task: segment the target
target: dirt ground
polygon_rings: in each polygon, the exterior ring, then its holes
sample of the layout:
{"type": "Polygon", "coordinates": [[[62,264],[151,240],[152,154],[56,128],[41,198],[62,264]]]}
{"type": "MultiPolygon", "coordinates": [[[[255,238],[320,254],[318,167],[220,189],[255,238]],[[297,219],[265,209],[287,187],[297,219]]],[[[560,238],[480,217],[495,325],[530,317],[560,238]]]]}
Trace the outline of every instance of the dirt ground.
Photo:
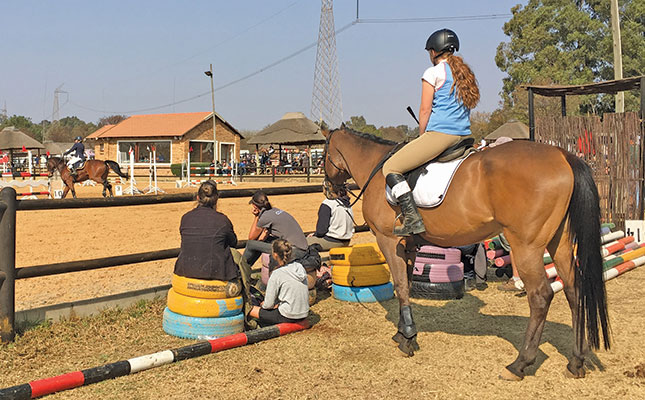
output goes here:
{"type": "MultiPolygon", "coordinates": [[[[181,203],[139,206],[62,210],[19,211],[17,217],[16,267],[20,267],[97,258],[180,247],[179,225],[181,216],[194,207],[195,203],[185,202],[181,203]]],[[[20,280],[16,281],[16,309],[21,310],[47,305],[108,295],[170,283],[175,259],[95,270],[20,280]]],[[[311,194],[270,197],[272,204],[289,212],[297,219],[305,231],[315,230],[318,207],[324,198],[322,193],[311,194]]],[[[246,239],[253,217],[247,198],[229,198],[220,200],[217,208],[231,219],[239,240],[246,239]]],[[[78,197],[99,197],[101,188],[97,187],[77,187],[78,197]]],[[[170,184],[161,187],[169,193],[192,191],[197,189],[176,189],[170,184]]],[[[258,183],[241,183],[238,188],[258,187],[258,183]]],[[[288,182],[277,184],[267,183],[263,187],[296,185],[288,182]]],[[[362,223],[359,204],[354,211],[358,216],[357,223],[362,223]]],[[[359,242],[363,236],[369,241],[370,234],[356,235],[359,242]]],[[[220,185],[220,191],[234,186],[220,185]]]]}
{"type": "MultiPolygon", "coordinates": [[[[493,281],[486,290],[469,292],[462,300],[448,301],[413,300],[413,309],[421,350],[412,358],[403,357],[391,340],[398,321],[398,301],[369,304],[345,303],[320,292],[312,311],[312,329],[249,346],[181,362],[50,396],[62,399],[169,399],[173,398],[272,399],[370,398],[491,399],[542,398],[645,399],[645,379],[637,373],[645,367],[645,285],[645,268],[641,267],[607,283],[613,345],[610,351],[599,351],[589,357],[587,378],[579,380],[566,379],[563,374],[572,346],[569,309],[562,293],[556,294],[548,316],[536,364],[528,369],[525,381],[510,383],[496,379],[502,368],[513,361],[522,342],[529,314],[527,299],[497,291],[493,281]]],[[[0,346],[0,388],[194,343],[163,334],[160,317],[165,303],[162,299],[123,311],[109,310],[98,316],[44,325],[21,334],[14,344],[0,346]]],[[[18,213],[17,264],[24,266],[179,247],[179,218],[194,205],[187,203],[83,210],[27,211],[18,213]]],[[[169,283],[174,260],[17,281],[17,309],[98,296],[169,283]]],[[[292,213],[306,230],[313,229],[322,194],[272,196],[271,203],[292,213]]],[[[246,199],[222,199],[220,209],[230,217],[240,238],[245,238],[252,218],[246,199]]],[[[372,241],[371,234],[360,234],[356,242],[372,241]]],[[[81,196],[92,188],[80,188],[81,196]]],[[[356,211],[360,223],[360,202],[356,211]]]]}

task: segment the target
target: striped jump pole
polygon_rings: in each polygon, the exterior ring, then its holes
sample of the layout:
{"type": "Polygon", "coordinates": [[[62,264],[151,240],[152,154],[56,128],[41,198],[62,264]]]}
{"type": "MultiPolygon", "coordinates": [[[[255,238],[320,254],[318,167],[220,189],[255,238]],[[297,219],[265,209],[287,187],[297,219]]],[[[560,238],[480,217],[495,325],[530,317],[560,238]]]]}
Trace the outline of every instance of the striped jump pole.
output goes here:
{"type": "Polygon", "coordinates": [[[614,232],[613,232],[601,236],[601,243],[604,245],[608,243],[619,239],[625,237],[625,233],[623,231],[619,230],[614,232]]]}
{"type": "Polygon", "coordinates": [[[306,320],[299,323],[283,323],[246,332],[231,335],[221,338],[200,342],[175,349],[142,356],[101,366],[38,380],[8,388],[0,389],[0,399],[13,399],[17,400],[37,398],[45,395],[131,374],[156,367],[229,349],[256,343],[306,329],[310,327],[310,323],[306,320]]]}
{"type": "MultiPolygon", "coordinates": [[[[645,264],[645,256],[641,256],[624,262],[613,267],[605,269],[603,273],[603,281],[607,281],[612,279],[628,271],[645,264]]],[[[551,283],[551,287],[554,293],[561,291],[563,288],[563,283],[558,276],[555,281],[551,283]]]]}

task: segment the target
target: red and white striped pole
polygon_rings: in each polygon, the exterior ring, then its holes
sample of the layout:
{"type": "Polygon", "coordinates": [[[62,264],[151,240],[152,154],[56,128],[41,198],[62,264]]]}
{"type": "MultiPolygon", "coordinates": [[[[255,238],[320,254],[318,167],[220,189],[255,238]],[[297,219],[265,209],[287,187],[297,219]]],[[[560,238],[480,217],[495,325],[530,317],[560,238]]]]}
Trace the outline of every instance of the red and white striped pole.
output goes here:
{"type": "Polygon", "coordinates": [[[32,399],[57,392],[127,375],[179,361],[242,346],[259,342],[310,328],[309,322],[306,320],[299,323],[283,323],[251,331],[230,335],[225,337],[201,342],[175,349],[142,356],[101,366],[38,380],[8,388],[0,389],[0,399],[32,399]]]}

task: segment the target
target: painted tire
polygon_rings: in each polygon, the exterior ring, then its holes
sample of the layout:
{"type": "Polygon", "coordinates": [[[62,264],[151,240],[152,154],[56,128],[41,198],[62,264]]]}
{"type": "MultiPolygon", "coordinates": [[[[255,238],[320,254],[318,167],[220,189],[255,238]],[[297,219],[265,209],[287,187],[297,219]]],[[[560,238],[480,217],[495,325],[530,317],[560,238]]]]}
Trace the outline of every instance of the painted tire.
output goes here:
{"type": "Polygon", "coordinates": [[[204,280],[185,277],[173,274],[172,279],[172,286],[175,292],[186,296],[209,299],[222,299],[240,296],[242,285],[238,282],[233,282],[214,280],[204,280]]]}
{"type": "Polygon", "coordinates": [[[168,293],[167,305],[170,310],[181,315],[193,317],[204,317],[208,318],[215,317],[226,317],[236,315],[242,312],[243,301],[241,296],[223,299],[207,299],[188,296],[176,293],[174,289],[170,289],[168,293]]]}
{"type": "Polygon", "coordinates": [[[310,306],[314,305],[317,299],[317,292],[316,288],[312,288],[314,289],[309,289],[309,306],[310,306]]]}
{"type": "Polygon", "coordinates": [[[374,265],[357,265],[359,266],[335,265],[332,268],[332,282],[338,285],[352,287],[362,287],[382,285],[390,281],[390,273],[387,264],[376,264],[374,265]]]}
{"type": "Polygon", "coordinates": [[[389,282],[383,285],[364,287],[349,287],[333,284],[332,285],[332,291],[334,298],[344,301],[363,303],[378,302],[388,300],[394,298],[393,286],[391,282],[389,282]]]}
{"type": "Polygon", "coordinates": [[[165,307],[163,314],[163,329],[167,334],[188,339],[219,338],[234,334],[243,332],[244,326],[244,319],[243,314],[240,314],[228,317],[214,318],[202,318],[186,316],[172,312],[169,308],[165,307]]]}
{"type": "Polygon", "coordinates": [[[437,283],[456,282],[464,279],[464,267],[463,263],[453,264],[425,264],[415,263],[415,266],[413,270],[412,280],[422,282],[433,282],[437,283]]]}
{"type": "Polygon", "coordinates": [[[368,243],[366,244],[360,244],[349,247],[343,247],[333,248],[329,250],[330,261],[332,265],[354,265],[366,265],[381,264],[386,262],[384,255],[381,252],[376,243],[368,243]]]}
{"type": "Polygon", "coordinates": [[[412,280],[410,290],[410,297],[416,298],[427,299],[442,300],[459,299],[464,296],[465,288],[464,280],[457,282],[438,283],[413,281],[412,280]]]}
{"type": "Polygon", "coordinates": [[[270,255],[266,253],[262,253],[261,258],[260,256],[261,262],[261,278],[262,282],[266,285],[268,281],[269,275],[269,269],[270,255]]]}
{"type": "Polygon", "coordinates": [[[454,248],[445,248],[427,245],[421,247],[417,253],[415,263],[430,264],[456,264],[461,262],[461,250],[454,248]]]}

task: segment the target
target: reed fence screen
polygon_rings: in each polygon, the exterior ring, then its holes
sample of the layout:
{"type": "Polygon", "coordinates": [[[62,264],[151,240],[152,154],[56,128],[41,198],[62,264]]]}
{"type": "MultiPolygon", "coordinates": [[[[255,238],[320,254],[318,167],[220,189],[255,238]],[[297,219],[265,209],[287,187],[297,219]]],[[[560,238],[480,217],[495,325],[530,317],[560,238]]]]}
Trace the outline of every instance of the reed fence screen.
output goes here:
{"type": "Polygon", "coordinates": [[[643,159],[645,154],[644,132],[637,113],[631,113],[604,114],[603,118],[596,116],[552,116],[536,118],[535,140],[541,142],[561,147],[584,159],[594,171],[594,178],[599,190],[602,222],[613,222],[621,229],[625,229],[625,220],[643,219],[643,193],[645,176],[643,159]]]}

